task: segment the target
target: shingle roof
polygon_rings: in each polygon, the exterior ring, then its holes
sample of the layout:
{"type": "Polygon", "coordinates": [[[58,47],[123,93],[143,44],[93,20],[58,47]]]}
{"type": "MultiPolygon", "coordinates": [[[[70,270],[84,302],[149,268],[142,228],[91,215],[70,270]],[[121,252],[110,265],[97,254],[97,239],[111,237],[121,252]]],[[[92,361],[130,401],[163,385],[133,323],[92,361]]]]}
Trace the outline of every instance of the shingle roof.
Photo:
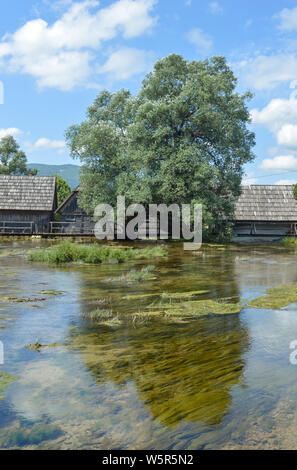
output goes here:
{"type": "Polygon", "coordinates": [[[0,175],[0,210],[16,210],[51,211],[55,209],[56,201],[56,177],[28,176],[0,175]]]}
{"type": "Polygon", "coordinates": [[[242,186],[242,193],[235,205],[235,215],[234,219],[237,221],[283,221],[297,222],[297,201],[293,198],[293,185],[251,185],[251,186],[242,186]]]}
{"type": "Polygon", "coordinates": [[[60,212],[68,203],[80,190],[80,185],[76,187],[70,194],[60,205],[56,210],[56,213],[59,214],[60,212]]]}

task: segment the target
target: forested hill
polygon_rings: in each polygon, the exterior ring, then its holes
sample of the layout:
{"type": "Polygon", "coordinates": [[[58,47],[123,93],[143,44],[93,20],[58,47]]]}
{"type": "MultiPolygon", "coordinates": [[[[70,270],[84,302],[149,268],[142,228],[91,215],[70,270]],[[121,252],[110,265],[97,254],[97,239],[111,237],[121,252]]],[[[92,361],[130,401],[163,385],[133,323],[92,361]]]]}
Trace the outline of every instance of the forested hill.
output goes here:
{"type": "Polygon", "coordinates": [[[60,176],[68,182],[72,189],[78,186],[79,182],[79,171],[80,167],[76,165],[69,164],[63,165],[51,165],[36,163],[31,163],[27,165],[29,169],[37,168],[39,176],[50,176],[56,174],[60,176]]]}

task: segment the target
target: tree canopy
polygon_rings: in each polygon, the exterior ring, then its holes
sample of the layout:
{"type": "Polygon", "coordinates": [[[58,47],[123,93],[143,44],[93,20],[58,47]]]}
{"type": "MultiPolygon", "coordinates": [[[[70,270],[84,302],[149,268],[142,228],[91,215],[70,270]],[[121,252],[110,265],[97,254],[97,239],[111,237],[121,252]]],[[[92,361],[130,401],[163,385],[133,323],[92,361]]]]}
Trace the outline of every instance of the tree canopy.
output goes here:
{"type": "Polygon", "coordinates": [[[82,161],[80,205],[90,213],[100,202],[115,204],[117,195],[125,195],[128,203],[153,203],[176,204],[199,202],[203,204],[204,232],[208,237],[229,232],[229,225],[227,220],[231,218],[235,199],[239,196],[244,164],[253,160],[254,156],[251,150],[255,143],[254,135],[248,128],[249,114],[246,102],[252,97],[249,92],[242,95],[236,91],[236,78],[223,57],[214,57],[208,60],[189,62],[179,55],[173,54],[156,62],[153,71],[146,76],[137,95],[133,97],[127,89],[113,93],[103,90],[87,110],[87,119],[79,125],[71,126],[65,134],[72,156],[82,161]]]}
{"type": "Polygon", "coordinates": [[[13,136],[5,136],[0,141],[0,174],[15,175],[37,175],[37,170],[33,169],[31,170],[27,168],[27,158],[24,152],[21,150],[19,145],[16,141],[13,136]]]}
{"type": "Polygon", "coordinates": [[[65,180],[60,176],[55,174],[54,176],[56,177],[57,191],[57,198],[58,206],[60,206],[71,193],[71,189],[70,186],[66,180],[65,180]]]}

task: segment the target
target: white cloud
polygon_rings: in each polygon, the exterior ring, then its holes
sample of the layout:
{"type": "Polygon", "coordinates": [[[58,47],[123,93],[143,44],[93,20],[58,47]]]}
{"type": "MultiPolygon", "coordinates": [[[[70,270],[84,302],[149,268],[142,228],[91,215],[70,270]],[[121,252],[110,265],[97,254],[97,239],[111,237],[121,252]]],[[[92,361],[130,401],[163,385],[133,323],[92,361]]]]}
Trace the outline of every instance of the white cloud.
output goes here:
{"type": "Polygon", "coordinates": [[[47,138],[41,138],[35,142],[34,147],[38,149],[59,149],[67,147],[65,141],[51,140],[47,138]]]}
{"type": "Polygon", "coordinates": [[[16,128],[9,128],[5,129],[0,129],[0,139],[7,136],[11,136],[15,137],[22,134],[23,133],[20,129],[16,128]]]}
{"type": "Polygon", "coordinates": [[[296,170],[297,168],[297,157],[296,157],[292,155],[283,155],[281,156],[277,156],[273,158],[269,159],[264,159],[261,163],[259,167],[260,169],[273,171],[292,170],[296,170]]]}
{"type": "Polygon", "coordinates": [[[99,9],[99,2],[95,0],[86,0],[82,2],[72,3],[66,12],[55,22],[51,25],[39,18],[28,22],[14,33],[5,35],[0,44],[0,61],[4,62],[5,70],[29,74],[35,78],[40,87],[56,87],[63,90],[67,90],[78,84],[85,82],[92,71],[92,61],[104,42],[111,40],[120,35],[125,39],[134,38],[150,30],[156,21],[150,14],[157,0],[118,0],[106,7],[99,9]]]}
{"type": "Polygon", "coordinates": [[[286,31],[292,31],[297,30],[297,7],[296,7],[292,9],[285,8],[278,14],[274,16],[280,20],[279,29],[286,31]]]}
{"type": "Polygon", "coordinates": [[[275,136],[277,141],[277,145],[285,149],[293,149],[297,150],[297,103],[296,92],[294,91],[288,99],[280,99],[280,98],[271,100],[262,110],[255,109],[251,111],[251,117],[253,122],[257,124],[261,124],[268,128],[275,136]]]}
{"type": "Polygon", "coordinates": [[[112,53],[104,65],[98,69],[98,73],[103,74],[108,74],[111,78],[116,80],[127,79],[134,75],[140,74],[148,71],[152,64],[152,54],[148,52],[132,48],[125,47],[118,50],[112,53]]]}
{"type": "Polygon", "coordinates": [[[278,131],[277,136],[278,144],[288,148],[297,148],[297,125],[295,124],[287,124],[282,126],[280,130],[278,131]]]}
{"type": "Polygon", "coordinates": [[[297,56],[293,54],[285,53],[284,54],[266,55],[260,55],[256,57],[245,60],[236,65],[240,70],[242,79],[250,86],[257,90],[272,89],[283,83],[289,82],[297,78],[297,56]]]}
{"type": "Polygon", "coordinates": [[[292,185],[296,184],[297,180],[297,177],[296,179],[286,179],[280,180],[274,183],[276,185],[292,185]]]}
{"type": "Polygon", "coordinates": [[[41,150],[55,150],[59,152],[57,153],[63,153],[66,147],[66,145],[65,141],[61,140],[53,140],[43,137],[34,142],[34,143],[29,142],[25,142],[25,145],[28,150],[32,152],[32,151],[41,150]]]}
{"type": "Polygon", "coordinates": [[[297,100],[293,95],[288,99],[283,99],[279,98],[271,100],[262,110],[257,109],[253,109],[250,114],[253,122],[258,124],[262,124],[266,126],[271,131],[277,133],[281,128],[287,124],[297,123],[297,100]]]}
{"type": "Polygon", "coordinates": [[[211,38],[199,28],[194,28],[188,32],[186,37],[190,43],[196,46],[197,50],[198,53],[202,53],[207,52],[212,48],[213,42],[211,38]]]}
{"type": "Polygon", "coordinates": [[[223,10],[219,3],[215,1],[213,3],[212,1],[209,5],[210,12],[213,14],[220,14],[224,11],[223,10]]]}

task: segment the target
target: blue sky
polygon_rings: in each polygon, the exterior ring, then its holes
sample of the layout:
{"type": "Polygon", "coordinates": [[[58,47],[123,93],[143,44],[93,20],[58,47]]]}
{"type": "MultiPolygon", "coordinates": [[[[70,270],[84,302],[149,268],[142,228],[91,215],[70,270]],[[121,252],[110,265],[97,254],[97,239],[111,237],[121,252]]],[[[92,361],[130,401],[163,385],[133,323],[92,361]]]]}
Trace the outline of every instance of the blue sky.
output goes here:
{"type": "Polygon", "coordinates": [[[136,93],[143,77],[152,67],[154,61],[171,53],[178,53],[190,60],[199,60],[214,55],[224,55],[238,78],[238,89],[242,92],[249,89],[255,94],[249,105],[257,142],[255,162],[246,167],[245,183],[293,183],[297,181],[297,6],[295,0],[220,0],[216,1],[196,0],[88,0],[81,1],[61,0],[11,0],[1,3],[0,30],[0,77],[4,90],[4,103],[0,105],[0,137],[12,133],[26,152],[29,162],[60,164],[77,163],[70,158],[64,140],[64,132],[67,127],[84,119],[86,109],[93,101],[100,89],[107,88],[112,91],[125,87],[136,93]]]}

